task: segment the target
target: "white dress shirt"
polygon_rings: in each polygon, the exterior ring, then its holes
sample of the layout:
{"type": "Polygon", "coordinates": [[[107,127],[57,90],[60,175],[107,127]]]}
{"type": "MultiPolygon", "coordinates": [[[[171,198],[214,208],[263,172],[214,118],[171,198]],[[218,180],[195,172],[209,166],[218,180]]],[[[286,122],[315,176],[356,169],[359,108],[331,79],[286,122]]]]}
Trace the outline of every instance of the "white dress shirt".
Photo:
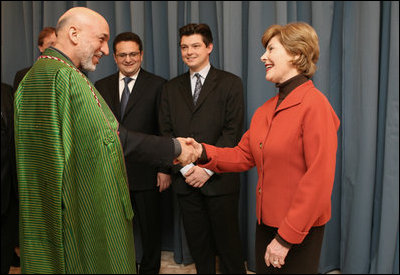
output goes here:
{"type": "Polygon", "coordinates": [[[204,67],[201,71],[197,72],[194,72],[190,71],[191,88],[192,96],[194,95],[195,86],[197,81],[197,77],[194,75],[197,73],[199,73],[201,77],[200,76],[201,82],[201,84],[204,85],[204,82],[206,78],[211,67],[210,63],[208,63],[208,65],[204,67]]]}
{"type": "MultiPolygon", "coordinates": [[[[124,78],[127,77],[120,72],[119,73],[119,99],[121,103],[121,101],[122,95],[125,87],[125,83],[124,78]]],[[[132,93],[132,90],[136,81],[137,78],[140,71],[140,67],[139,70],[132,76],[130,78],[134,79],[132,80],[128,83],[128,86],[130,94],[132,93]]]]}

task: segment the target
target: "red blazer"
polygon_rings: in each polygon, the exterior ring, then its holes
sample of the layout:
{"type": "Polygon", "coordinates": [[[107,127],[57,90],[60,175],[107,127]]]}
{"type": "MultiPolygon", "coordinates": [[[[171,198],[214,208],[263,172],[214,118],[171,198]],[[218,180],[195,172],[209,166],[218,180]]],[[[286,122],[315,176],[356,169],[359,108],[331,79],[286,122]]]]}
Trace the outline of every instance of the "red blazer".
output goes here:
{"type": "Polygon", "coordinates": [[[251,122],[249,130],[244,134],[238,146],[231,148],[220,148],[204,144],[209,162],[203,166],[218,173],[225,172],[239,172],[248,170],[256,165],[258,174],[258,181],[256,193],[256,211],[258,222],[262,222],[269,226],[278,228],[278,232],[286,241],[296,244],[301,243],[309,231],[311,227],[324,225],[331,217],[331,194],[333,186],[335,171],[337,144],[337,131],[341,123],[327,99],[313,84],[310,80],[293,90],[275,110],[279,95],[272,98],[256,110],[251,122]]]}

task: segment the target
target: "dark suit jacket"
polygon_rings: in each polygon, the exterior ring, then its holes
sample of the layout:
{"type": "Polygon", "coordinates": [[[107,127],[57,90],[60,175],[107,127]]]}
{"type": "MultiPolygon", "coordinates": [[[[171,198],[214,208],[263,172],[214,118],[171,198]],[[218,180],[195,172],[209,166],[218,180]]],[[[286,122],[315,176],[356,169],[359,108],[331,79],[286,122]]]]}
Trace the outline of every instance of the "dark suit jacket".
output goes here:
{"type": "MultiPolygon", "coordinates": [[[[118,79],[119,73],[114,74],[100,80],[95,83],[96,88],[101,94],[120,123],[124,127],[128,130],[153,135],[159,135],[158,122],[158,108],[162,87],[166,80],[160,77],[141,69],[136,80],[128,102],[124,116],[121,120],[120,113],[119,84],[118,79]]],[[[140,190],[148,190],[156,188],[157,180],[157,167],[148,165],[141,162],[137,162],[137,156],[126,156],[125,159],[130,189],[135,191],[140,190]]],[[[153,147],[154,150],[160,150],[160,148],[153,147]]]]}
{"type": "MultiPolygon", "coordinates": [[[[16,168],[15,151],[14,135],[13,90],[11,86],[3,83],[1,85],[1,215],[3,221],[3,216],[7,211],[11,203],[18,205],[17,196],[18,192],[16,168]]],[[[18,216],[18,213],[14,214],[18,216]]]]}
{"type": "Polygon", "coordinates": [[[17,72],[14,78],[13,88],[14,92],[15,93],[17,89],[19,84],[22,80],[23,78],[26,74],[31,68],[31,66],[26,68],[25,68],[17,72]]]}
{"type": "MultiPolygon", "coordinates": [[[[164,85],[161,101],[159,119],[160,130],[163,136],[182,137],[192,137],[198,142],[202,142],[220,147],[235,147],[239,141],[242,134],[244,115],[244,110],[243,87],[241,79],[237,76],[228,72],[211,67],[204,83],[196,106],[193,104],[189,71],[171,80],[164,85]]],[[[223,174],[214,174],[204,185],[201,189],[202,194],[209,196],[227,194],[239,191],[240,187],[239,173],[225,173],[223,174]]],[[[193,187],[189,186],[185,181],[179,170],[182,166],[175,166],[172,170],[172,184],[175,191],[179,194],[186,194],[191,191],[193,187]]]]}

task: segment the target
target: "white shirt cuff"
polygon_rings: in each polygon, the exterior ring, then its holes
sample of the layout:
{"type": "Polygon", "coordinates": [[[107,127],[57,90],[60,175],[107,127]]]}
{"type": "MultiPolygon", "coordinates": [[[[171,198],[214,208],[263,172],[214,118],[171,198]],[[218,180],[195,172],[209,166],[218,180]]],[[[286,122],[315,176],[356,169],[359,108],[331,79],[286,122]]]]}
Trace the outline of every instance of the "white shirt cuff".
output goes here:
{"type": "Polygon", "coordinates": [[[214,172],[208,169],[204,168],[203,168],[210,176],[211,177],[214,173],[214,172]]]}
{"type": "MultiPolygon", "coordinates": [[[[191,168],[195,166],[193,163],[191,163],[187,165],[180,169],[181,174],[185,177],[185,175],[191,168]]],[[[214,173],[214,172],[208,169],[204,168],[203,168],[208,175],[209,173],[210,178],[214,173]]]]}
{"type": "Polygon", "coordinates": [[[186,177],[185,175],[190,169],[190,168],[194,167],[194,164],[192,163],[189,164],[180,169],[181,174],[185,177],[186,177]]]}

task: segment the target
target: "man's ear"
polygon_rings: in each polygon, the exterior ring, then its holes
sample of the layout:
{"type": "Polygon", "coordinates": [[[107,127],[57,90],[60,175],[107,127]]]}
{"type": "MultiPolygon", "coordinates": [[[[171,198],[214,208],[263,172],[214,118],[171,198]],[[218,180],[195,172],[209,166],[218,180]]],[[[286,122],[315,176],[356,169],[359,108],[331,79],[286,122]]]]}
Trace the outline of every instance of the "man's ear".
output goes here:
{"type": "Polygon", "coordinates": [[[208,47],[207,45],[208,53],[209,54],[212,52],[213,48],[213,43],[209,43],[208,47]]]}
{"type": "Polygon", "coordinates": [[[70,26],[69,31],[68,29],[68,34],[69,38],[74,45],[77,45],[79,40],[79,33],[78,29],[74,26],[70,26]]]}

